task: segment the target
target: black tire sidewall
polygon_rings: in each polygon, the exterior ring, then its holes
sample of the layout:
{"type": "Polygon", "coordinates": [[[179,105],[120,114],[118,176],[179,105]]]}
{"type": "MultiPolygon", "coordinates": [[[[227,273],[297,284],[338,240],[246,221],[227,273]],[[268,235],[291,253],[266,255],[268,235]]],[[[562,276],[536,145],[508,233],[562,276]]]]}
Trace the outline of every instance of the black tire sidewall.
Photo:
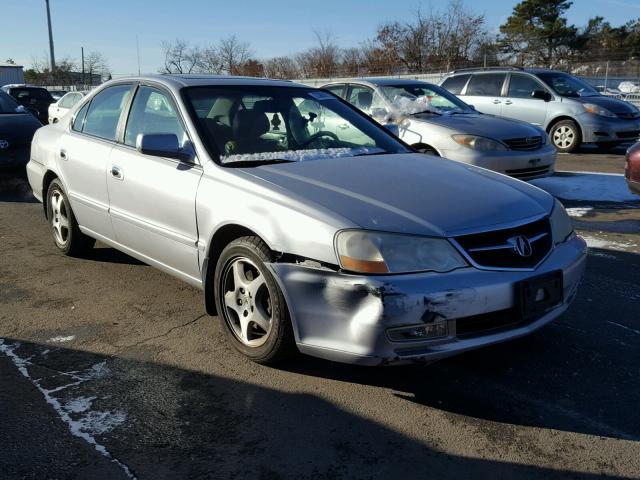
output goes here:
{"type": "Polygon", "coordinates": [[[290,348],[291,324],[286,303],[279,285],[265,264],[271,260],[261,248],[256,247],[256,237],[244,237],[230,243],[222,252],[216,266],[214,277],[214,291],[217,310],[225,335],[237,350],[252,360],[259,363],[270,363],[284,356],[285,351],[290,348]],[[252,261],[259,269],[264,278],[270,293],[272,305],[272,326],[269,336],[264,344],[257,347],[249,347],[239,340],[228,323],[226,309],[223,299],[223,293],[222,276],[229,264],[239,257],[245,257],[252,261]]]}
{"type": "Polygon", "coordinates": [[[579,147],[582,141],[581,136],[580,130],[578,126],[574,121],[568,120],[563,120],[553,125],[551,129],[550,128],[551,141],[554,146],[558,152],[565,153],[570,153],[579,147]],[[556,145],[553,139],[553,135],[555,130],[562,126],[570,127],[574,133],[574,140],[572,144],[568,147],[563,148],[556,145]]]}

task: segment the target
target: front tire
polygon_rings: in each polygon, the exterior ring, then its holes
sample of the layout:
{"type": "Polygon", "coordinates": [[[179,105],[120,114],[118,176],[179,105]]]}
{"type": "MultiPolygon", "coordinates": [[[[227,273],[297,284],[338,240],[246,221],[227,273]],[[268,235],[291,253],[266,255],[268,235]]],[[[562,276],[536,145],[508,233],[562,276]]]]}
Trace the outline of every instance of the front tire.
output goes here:
{"type": "Polygon", "coordinates": [[[93,247],[95,243],[95,239],[89,237],[81,232],[79,228],[66,194],[59,180],[55,178],[49,186],[47,194],[47,218],[52,231],[54,242],[60,251],[66,255],[71,256],[79,256],[85,253],[93,247]]]}
{"type": "Polygon", "coordinates": [[[257,237],[248,236],[236,239],[223,250],[216,266],[214,281],[215,297],[217,309],[222,321],[222,326],[231,344],[240,352],[256,363],[272,364],[282,360],[295,352],[294,336],[285,299],[277,283],[264,263],[272,261],[271,252],[263,241],[257,237]]]}
{"type": "Polygon", "coordinates": [[[574,121],[570,120],[562,120],[553,125],[550,130],[549,135],[553,144],[560,153],[572,153],[582,142],[580,129],[574,121]]]}

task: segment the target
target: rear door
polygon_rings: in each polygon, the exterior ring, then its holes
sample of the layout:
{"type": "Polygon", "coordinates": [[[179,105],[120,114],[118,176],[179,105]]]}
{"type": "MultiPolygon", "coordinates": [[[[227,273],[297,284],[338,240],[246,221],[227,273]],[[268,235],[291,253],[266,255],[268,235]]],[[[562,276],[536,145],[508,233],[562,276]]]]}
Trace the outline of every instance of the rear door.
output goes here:
{"type": "Polygon", "coordinates": [[[542,84],[530,75],[515,73],[511,73],[507,90],[507,95],[504,99],[502,109],[502,116],[528,122],[540,126],[544,125],[547,113],[548,103],[541,99],[531,97],[535,90],[549,91],[542,84]]]}
{"type": "Polygon", "coordinates": [[[110,239],[114,238],[113,230],[108,213],[109,203],[106,178],[110,153],[115,144],[117,127],[125,104],[132,88],[132,84],[123,84],[106,88],[96,95],[88,104],[84,105],[76,115],[69,131],[63,135],[59,146],[58,163],[73,210],[79,224],[93,233],[110,239]]]}
{"type": "Polygon", "coordinates": [[[174,133],[183,146],[190,142],[179,113],[170,93],[153,86],[140,85],[136,92],[121,139],[121,143],[111,151],[107,179],[110,202],[110,213],[117,242],[130,249],[158,263],[174,273],[178,273],[198,282],[200,278],[197,245],[198,235],[195,212],[195,201],[202,170],[198,164],[182,162],[175,159],[144,155],[138,152],[135,147],[138,134],[174,133]]]}
{"type": "Polygon", "coordinates": [[[503,99],[503,89],[507,75],[504,73],[475,73],[469,81],[464,92],[464,101],[469,104],[474,106],[477,110],[483,113],[495,115],[501,115],[503,99]]]}

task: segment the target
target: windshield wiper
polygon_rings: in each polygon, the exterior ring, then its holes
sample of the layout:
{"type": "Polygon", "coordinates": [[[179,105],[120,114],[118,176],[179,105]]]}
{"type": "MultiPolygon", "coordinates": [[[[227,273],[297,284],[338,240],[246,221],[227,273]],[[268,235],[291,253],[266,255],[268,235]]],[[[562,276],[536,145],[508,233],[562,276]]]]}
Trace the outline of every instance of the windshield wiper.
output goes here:
{"type": "Polygon", "coordinates": [[[427,109],[421,111],[410,113],[411,116],[415,115],[424,114],[426,113],[438,115],[442,115],[442,113],[432,110],[427,109]]]}
{"type": "Polygon", "coordinates": [[[378,152],[365,152],[354,154],[353,157],[362,156],[382,155],[385,155],[389,153],[390,152],[385,151],[382,151],[378,152]]]}
{"type": "Polygon", "coordinates": [[[243,160],[227,162],[222,164],[222,166],[229,167],[234,167],[238,168],[245,167],[252,167],[266,165],[270,165],[284,163],[290,163],[297,162],[297,160],[283,159],[258,159],[256,160],[243,160]]]}

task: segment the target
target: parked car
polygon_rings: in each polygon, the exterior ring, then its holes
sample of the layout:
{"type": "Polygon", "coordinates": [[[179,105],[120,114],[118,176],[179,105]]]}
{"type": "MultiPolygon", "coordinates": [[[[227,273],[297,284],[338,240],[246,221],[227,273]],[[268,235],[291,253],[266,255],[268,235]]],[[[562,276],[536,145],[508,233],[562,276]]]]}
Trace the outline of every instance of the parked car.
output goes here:
{"type": "Polygon", "coordinates": [[[629,190],[632,192],[640,195],[640,142],[637,142],[627,150],[625,160],[625,176],[629,190]]]}
{"type": "Polygon", "coordinates": [[[622,143],[634,141],[640,136],[640,110],[631,103],[600,94],[597,90],[586,82],[564,72],[542,69],[497,68],[457,70],[447,75],[441,82],[442,86],[482,112],[526,121],[544,128],[549,134],[558,151],[567,153],[573,151],[583,143],[595,143],[602,148],[612,148],[622,143]]]}
{"type": "Polygon", "coordinates": [[[233,346],[256,362],[275,362],[294,350],[339,361],[364,364],[433,360],[528,334],[561,315],[573,299],[585,265],[586,243],[576,235],[564,207],[546,192],[514,179],[470,165],[412,152],[379,124],[330,93],[289,82],[234,77],[155,75],[107,82],[87,96],[60,122],[37,130],[27,171],[34,195],[42,201],[56,247],[67,255],[79,255],[99,240],[204,290],[206,312],[220,315],[224,332],[233,346]],[[323,125],[346,124],[345,130],[327,131],[323,125]]]}
{"type": "Polygon", "coordinates": [[[62,97],[68,93],[66,90],[48,90],[51,95],[54,99],[56,101],[60,100],[62,97]]]}
{"type": "MultiPolygon", "coordinates": [[[[333,82],[322,87],[343,98],[382,124],[392,123],[398,125],[399,137],[417,150],[490,169],[525,180],[553,175],[557,149],[550,143],[547,133],[540,128],[527,123],[480,113],[441,87],[420,81],[396,79],[359,79],[346,82],[333,82]]],[[[343,129],[343,125],[335,125],[331,129],[343,129]]]]}
{"type": "Polygon", "coordinates": [[[36,130],[43,125],[34,116],[22,106],[17,103],[11,96],[0,90],[0,167],[8,167],[25,166],[29,159],[29,154],[31,145],[31,141],[36,130]]]}
{"type": "Polygon", "coordinates": [[[65,115],[73,106],[85,96],[87,92],[83,91],[76,91],[74,92],[68,92],[57,101],[49,106],[48,113],[48,123],[57,123],[61,117],[65,115]]]}
{"type": "Polygon", "coordinates": [[[45,124],[48,122],[48,106],[55,101],[48,91],[44,88],[26,85],[6,85],[0,88],[17,100],[17,102],[27,108],[33,109],[37,110],[39,120],[45,124]]]}

